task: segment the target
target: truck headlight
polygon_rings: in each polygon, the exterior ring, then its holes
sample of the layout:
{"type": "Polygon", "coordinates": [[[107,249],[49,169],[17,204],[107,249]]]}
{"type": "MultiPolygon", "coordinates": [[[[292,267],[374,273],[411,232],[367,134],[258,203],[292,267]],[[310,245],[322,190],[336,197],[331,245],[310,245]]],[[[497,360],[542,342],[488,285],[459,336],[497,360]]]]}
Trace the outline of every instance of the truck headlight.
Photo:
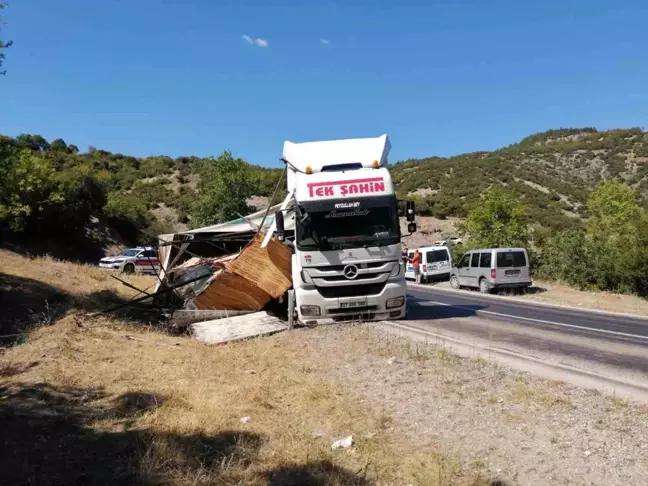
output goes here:
{"type": "Polygon", "coordinates": [[[321,314],[320,307],[315,305],[301,305],[300,308],[302,316],[320,316],[321,314]]]}
{"type": "Polygon", "coordinates": [[[386,308],[389,309],[403,306],[405,301],[405,296],[399,296],[401,297],[392,298],[387,300],[386,304],[386,308]]]}
{"type": "Polygon", "coordinates": [[[398,263],[394,265],[390,274],[390,277],[395,277],[401,274],[401,268],[402,264],[400,263],[398,263]]]}

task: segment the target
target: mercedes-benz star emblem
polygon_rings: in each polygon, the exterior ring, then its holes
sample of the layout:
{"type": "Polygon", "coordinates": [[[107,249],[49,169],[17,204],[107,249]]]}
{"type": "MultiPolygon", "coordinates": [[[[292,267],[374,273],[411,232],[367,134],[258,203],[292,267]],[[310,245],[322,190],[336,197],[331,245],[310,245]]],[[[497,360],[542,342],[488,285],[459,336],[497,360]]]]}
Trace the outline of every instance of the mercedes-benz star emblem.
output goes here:
{"type": "Polygon", "coordinates": [[[347,279],[354,279],[357,277],[358,273],[358,269],[356,265],[351,264],[344,267],[343,272],[343,273],[347,279]]]}

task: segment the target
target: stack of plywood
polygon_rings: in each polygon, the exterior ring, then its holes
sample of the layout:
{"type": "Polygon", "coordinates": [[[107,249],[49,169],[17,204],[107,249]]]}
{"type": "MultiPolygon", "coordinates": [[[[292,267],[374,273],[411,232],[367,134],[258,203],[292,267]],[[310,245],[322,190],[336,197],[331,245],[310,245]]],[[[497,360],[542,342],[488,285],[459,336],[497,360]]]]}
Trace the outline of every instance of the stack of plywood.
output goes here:
{"type": "Polygon", "coordinates": [[[196,307],[201,310],[212,309],[235,310],[261,310],[273,298],[277,298],[283,295],[291,286],[291,262],[292,252],[286,245],[272,239],[266,248],[261,248],[261,244],[265,235],[261,232],[241,253],[237,258],[226,264],[225,268],[195,300],[196,307]]]}

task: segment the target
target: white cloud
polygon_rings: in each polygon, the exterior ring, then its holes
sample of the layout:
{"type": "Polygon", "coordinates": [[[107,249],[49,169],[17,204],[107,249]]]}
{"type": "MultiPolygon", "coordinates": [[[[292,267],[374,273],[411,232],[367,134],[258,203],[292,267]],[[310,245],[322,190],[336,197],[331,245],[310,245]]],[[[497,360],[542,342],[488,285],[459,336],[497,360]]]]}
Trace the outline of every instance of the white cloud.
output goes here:
{"type": "Polygon", "coordinates": [[[330,43],[330,41],[326,39],[320,39],[320,43],[323,45],[329,45],[330,43]]]}
{"type": "Polygon", "coordinates": [[[246,41],[248,43],[252,45],[256,45],[258,47],[265,48],[269,46],[269,42],[268,41],[264,39],[258,38],[255,39],[248,35],[241,35],[242,39],[246,41]]]}

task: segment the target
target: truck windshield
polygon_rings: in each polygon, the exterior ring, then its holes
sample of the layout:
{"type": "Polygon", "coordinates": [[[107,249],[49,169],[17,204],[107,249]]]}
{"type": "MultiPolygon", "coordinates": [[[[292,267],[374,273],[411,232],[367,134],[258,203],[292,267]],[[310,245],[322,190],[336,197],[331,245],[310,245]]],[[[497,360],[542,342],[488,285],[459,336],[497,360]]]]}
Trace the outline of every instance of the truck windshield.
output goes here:
{"type": "Polygon", "coordinates": [[[357,209],[335,209],[320,211],[308,211],[310,222],[306,225],[297,222],[297,247],[302,250],[318,250],[322,251],[361,247],[393,245],[400,241],[400,231],[396,204],[391,205],[357,209]]]}

